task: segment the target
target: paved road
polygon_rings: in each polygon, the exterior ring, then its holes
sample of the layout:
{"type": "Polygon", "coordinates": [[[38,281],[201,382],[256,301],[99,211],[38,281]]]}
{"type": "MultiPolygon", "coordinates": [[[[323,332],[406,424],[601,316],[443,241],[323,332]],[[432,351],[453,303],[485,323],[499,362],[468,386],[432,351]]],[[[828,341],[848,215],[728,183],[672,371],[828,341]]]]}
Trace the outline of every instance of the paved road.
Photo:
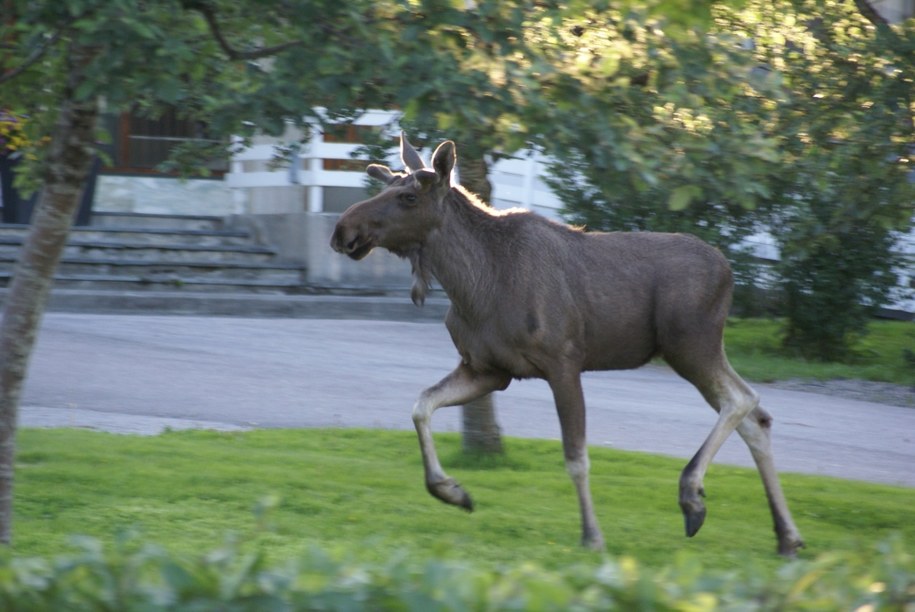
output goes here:
{"type": "MultiPolygon", "coordinates": [[[[46,314],[23,397],[20,423],[25,426],[74,426],[129,433],[156,433],[164,428],[209,427],[225,429],[256,427],[362,427],[412,429],[411,407],[419,391],[442,377],[457,364],[457,355],[442,324],[347,320],[264,319],[62,314],[46,314]]],[[[758,386],[764,404],[775,416],[775,457],[780,470],[837,476],[915,487],[915,410],[911,409],[758,386]]],[[[692,387],[662,367],[650,366],[637,371],[587,374],[584,383],[589,410],[589,442],[594,445],[688,457],[696,451],[714,423],[715,414],[692,387]]],[[[548,388],[542,381],[515,381],[497,400],[499,419],[506,436],[559,439],[559,429],[548,388]]],[[[752,466],[749,454],[736,435],[720,451],[717,462],[752,466]]],[[[436,414],[432,424],[437,431],[459,431],[459,410],[447,407],[436,414]]]]}

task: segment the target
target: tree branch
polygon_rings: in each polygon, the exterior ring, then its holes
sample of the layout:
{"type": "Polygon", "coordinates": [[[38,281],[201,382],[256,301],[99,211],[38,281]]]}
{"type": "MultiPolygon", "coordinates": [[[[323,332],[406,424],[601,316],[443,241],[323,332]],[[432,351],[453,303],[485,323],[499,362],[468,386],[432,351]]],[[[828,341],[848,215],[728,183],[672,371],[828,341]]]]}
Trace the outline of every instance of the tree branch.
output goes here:
{"type": "Polygon", "coordinates": [[[7,71],[0,75],[0,84],[13,79],[27,70],[33,65],[42,59],[46,53],[60,38],[66,29],[73,22],[70,22],[48,38],[45,42],[32,52],[33,53],[19,65],[14,68],[7,71]]]}
{"type": "Polygon", "coordinates": [[[220,27],[214,10],[207,0],[185,0],[181,3],[185,9],[197,11],[203,16],[213,37],[230,60],[253,60],[275,55],[287,49],[303,44],[302,40],[294,40],[270,47],[248,50],[238,50],[232,47],[224,36],[220,27]]]}

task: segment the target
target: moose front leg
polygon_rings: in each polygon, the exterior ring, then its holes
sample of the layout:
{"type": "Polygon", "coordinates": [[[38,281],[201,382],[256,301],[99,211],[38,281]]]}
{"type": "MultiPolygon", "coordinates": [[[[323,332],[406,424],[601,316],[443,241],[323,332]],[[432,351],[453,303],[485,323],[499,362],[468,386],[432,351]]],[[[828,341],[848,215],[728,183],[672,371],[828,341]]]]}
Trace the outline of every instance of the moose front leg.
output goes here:
{"type": "Polygon", "coordinates": [[[438,459],[433,440],[430,422],[432,414],[440,407],[459,405],[469,402],[493,391],[505,389],[511,380],[509,376],[498,374],[477,374],[463,363],[435,385],[423,391],[413,409],[413,420],[417,432],[424,465],[426,486],[431,494],[444,502],[461,507],[468,511],[472,511],[473,507],[472,499],[456,481],[445,473],[438,459]]]}
{"type": "Polygon", "coordinates": [[[703,444],[681,473],[679,485],[679,502],[684,518],[685,530],[687,537],[693,537],[702,526],[706,517],[706,508],[702,499],[705,495],[703,481],[708,468],[721,446],[747,415],[758,406],[758,396],[733,370],[726,361],[722,361],[715,375],[706,379],[701,378],[691,379],[709,403],[719,414],[718,419],[703,444]]]}
{"type": "Polygon", "coordinates": [[[579,372],[551,376],[548,381],[552,389],[560,422],[565,460],[567,470],[575,486],[579,501],[582,533],[581,545],[594,550],[604,550],[605,544],[597,519],[591,496],[589,482],[589,461],[586,434],[586,420],[584,400],[579,372]]]}

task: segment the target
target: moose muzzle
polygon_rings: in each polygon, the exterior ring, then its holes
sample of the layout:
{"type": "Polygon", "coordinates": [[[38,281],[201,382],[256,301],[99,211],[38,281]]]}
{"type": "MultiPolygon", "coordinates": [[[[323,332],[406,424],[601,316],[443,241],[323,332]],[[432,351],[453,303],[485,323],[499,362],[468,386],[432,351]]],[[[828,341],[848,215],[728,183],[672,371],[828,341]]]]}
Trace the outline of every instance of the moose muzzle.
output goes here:
{"type": "Polygon", "coordinates": [[[330,246],[336,251],[346,255],[355,260],[362,260],[375,246],[371,238],[359,231],[358,227],[353,227],[345,223],[345,219],[342,218],[337,224],[331,240],[330,246]]]}

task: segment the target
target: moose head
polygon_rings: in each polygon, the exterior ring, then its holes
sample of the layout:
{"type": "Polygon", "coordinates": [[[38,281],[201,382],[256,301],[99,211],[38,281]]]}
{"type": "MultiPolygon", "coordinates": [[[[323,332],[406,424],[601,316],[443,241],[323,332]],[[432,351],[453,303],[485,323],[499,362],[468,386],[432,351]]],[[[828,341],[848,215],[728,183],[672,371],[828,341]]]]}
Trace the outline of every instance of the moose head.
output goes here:
{"type": "Polygon", "coordinates": [[[376,196],[351,206],[339,219],[331,240],[331,248],[356,260],[364,258],[376,247],[384,248],[399,256],[410,257],[419,250],[429,234],[438,227],[442,202],[452,187],[451,176],[456,161],[455,144],[449,140],[438,146],[433,155],[431,168],[427,167],[418,153],[409,142],[405,135],[401,133],[401,157],[406,169],[402,172],[394,172],[384,165],[370,164],[367,168],[368,175],[385,183],[386,187],[376,196]]]}

